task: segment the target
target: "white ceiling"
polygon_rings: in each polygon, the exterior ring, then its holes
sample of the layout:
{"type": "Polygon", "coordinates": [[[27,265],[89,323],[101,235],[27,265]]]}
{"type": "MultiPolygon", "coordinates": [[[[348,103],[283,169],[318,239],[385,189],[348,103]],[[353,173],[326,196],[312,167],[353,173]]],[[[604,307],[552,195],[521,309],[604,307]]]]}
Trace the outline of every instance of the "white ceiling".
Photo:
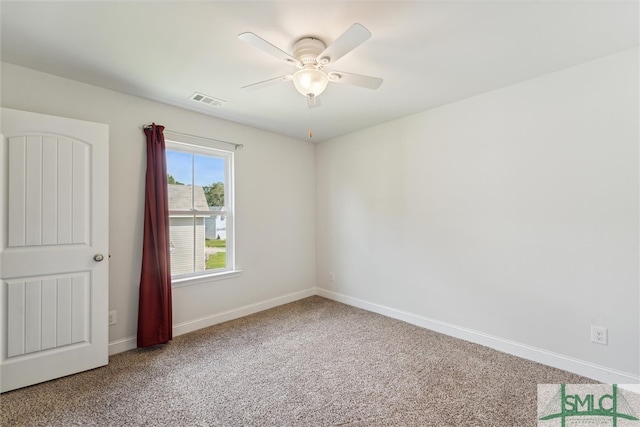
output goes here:
{"type": "Polygon", "coordinates": [[[332,69],[384,78],[382,86],[375,91],[334,83],[319,97],[323,105],[312,110],[314,141],[320,141],[562,69],[638,45],[638,1],[470,1],[314,1],[86,2],[1,2],[1,57],[3,61],[204,113],[301,139],[308,139],[309,113],[305,98],[296,91],[291,82],[283,82],[257,90],[240,90],[242,86],[293,72],[291,67],[237,39],[238,33],[251,31],[290,53],[293,42],[304,36],[314,36],[330,44],[356,21],[371,30],[372,38],[337,62],[332,69]],[[189,99],[195,91],[228,101],[220,108],[201,105],[189,99]]]}

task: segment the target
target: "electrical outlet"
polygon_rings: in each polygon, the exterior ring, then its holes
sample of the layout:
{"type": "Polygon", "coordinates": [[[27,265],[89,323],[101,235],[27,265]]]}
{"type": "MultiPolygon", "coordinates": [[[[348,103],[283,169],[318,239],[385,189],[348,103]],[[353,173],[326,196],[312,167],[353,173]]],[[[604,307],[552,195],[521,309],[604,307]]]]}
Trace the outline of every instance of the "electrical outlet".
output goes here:
{"type": "Polygon", "coordinates": [[[329,282],[331,283],[335,283],[335,277],[334,273],[330,272],[329,275],[329,282]]]}
{"type": "Polygon", "coordinates": [[[117,311],[113,310],[115,311],[109,311],[108,318],[108,325],[115,325],[117,322],[117,311]]]}
{"type": "Polygon", "coordinates": [[[607,345],[608,341],[608,332],[607,328],[603,327],[595,326],[591,325],[591,340],[593,343],[604,344],[602,345],[607,345]]]}

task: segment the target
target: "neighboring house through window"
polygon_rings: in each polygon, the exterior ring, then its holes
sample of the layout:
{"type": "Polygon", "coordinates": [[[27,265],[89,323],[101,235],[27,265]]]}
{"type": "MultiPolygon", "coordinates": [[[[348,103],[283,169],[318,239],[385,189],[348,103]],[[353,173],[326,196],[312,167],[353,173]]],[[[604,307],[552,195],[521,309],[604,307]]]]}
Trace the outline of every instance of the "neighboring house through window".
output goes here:
{"type": "Polygon", "coordinates": [[[166,141],[166,149],[170,237],[171,267],[172,279],[185,279],[234,271],[233,231],[233,152],[173,141],[166,141]]]}

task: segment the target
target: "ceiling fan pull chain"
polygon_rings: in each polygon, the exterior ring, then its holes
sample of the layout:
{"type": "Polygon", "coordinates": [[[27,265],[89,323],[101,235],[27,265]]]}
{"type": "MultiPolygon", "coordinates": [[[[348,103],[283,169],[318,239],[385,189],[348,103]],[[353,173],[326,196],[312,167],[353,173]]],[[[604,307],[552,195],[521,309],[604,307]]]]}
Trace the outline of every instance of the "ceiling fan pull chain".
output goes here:
{"type": "Polygon", "coordinates": [[[312,125],[312,109],[313,108],[309,107],[309,137],[311,140],[313,136],[312,125]]]}

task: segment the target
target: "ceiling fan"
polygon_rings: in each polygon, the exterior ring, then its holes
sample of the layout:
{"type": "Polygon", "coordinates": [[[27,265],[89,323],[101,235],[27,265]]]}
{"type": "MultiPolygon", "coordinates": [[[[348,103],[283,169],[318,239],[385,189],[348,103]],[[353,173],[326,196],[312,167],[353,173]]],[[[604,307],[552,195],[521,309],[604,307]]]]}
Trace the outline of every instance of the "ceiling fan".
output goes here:
{"type": "Polygon", "coordinates": [[[242,89],[251,89],[261,87],[275,83],[292,81],[299,93],[306,97],[310,108],[319,106],[318,96],[325,90],[329,82],[342,83],[370,89],[378,89],[382,83],[384,79],[339,71],[328,71],[323,68],[331,65],[363,43],[371,37],[371,33],[363,25],[356,23],[349,28],[328,47],[320,38],[306,37],[300,39],[293,44],[293,53],[290,54],[251,32],[245,32],[238,35],[239,39],[299,69],[295,73],[262,81],[242,87],[242,89]]]}

